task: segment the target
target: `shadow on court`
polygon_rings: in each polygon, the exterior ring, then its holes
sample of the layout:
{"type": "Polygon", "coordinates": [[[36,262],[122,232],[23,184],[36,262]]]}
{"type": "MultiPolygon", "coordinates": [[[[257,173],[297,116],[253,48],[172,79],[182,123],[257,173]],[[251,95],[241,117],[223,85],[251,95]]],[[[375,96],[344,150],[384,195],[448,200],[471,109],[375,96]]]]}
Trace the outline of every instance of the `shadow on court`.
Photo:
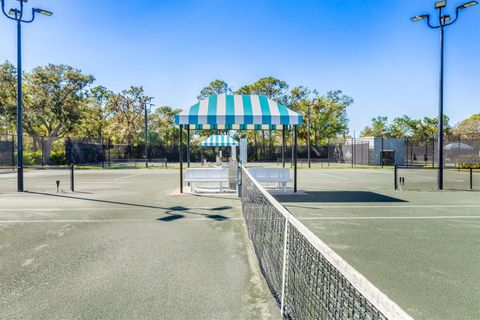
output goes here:
{"type": "Polygon", "coordinates": [[[400,202],[407,202],[407,201],[373,192],[367,191],[312,191],[303,196],[279,195],[275,196],[279,201],[284,202],[339,202],[343,203],[356,202],[381,202],[385,203],[400,202]]]}
{"type": "MultiPolygon", "coordinates": [[[[144,208],[153,209],[159,209],[164,211],[164,213],[170,216],[168,216],[156,219],[163,222],[168,222],[175,221],[181,219],[185,217],[184,215],[181,215],[174,213],[179,211],[194,215],[204,216],[215,221],[222,221],[230,219],[226,216],[215,214],[210,214],[195,212],[190,208],[184,207],[183,206],[165,207],[142,204],[108,200],[98,199],[93,199],[69,195],[61,194],[44,193],[34,192],[28,192],[28,193],[54,197],[64,198],[84,201],[104,203],[117,205],[124,206],[128,206],[144,208]]],[[[203,210],[214,211],[220,211],[227,210],[233,208],[230,206],[222,206],[220,207],[206,208],[203,210]]]]}

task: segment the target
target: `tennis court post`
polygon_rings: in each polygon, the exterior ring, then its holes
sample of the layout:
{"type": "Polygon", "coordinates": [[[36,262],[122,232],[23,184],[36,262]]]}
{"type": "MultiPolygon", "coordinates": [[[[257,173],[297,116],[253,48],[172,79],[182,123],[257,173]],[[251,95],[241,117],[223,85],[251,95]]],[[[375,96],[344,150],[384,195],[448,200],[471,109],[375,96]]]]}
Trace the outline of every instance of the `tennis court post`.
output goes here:
{"type": "Polygon", "coordinates": [[[397,190],[398,188],[397,182],[398,168],[396,164],[394,167],[394,190],[397,190]]]}
{"type": "Polygon", "coordinates": [[[471,166],[469,171],[470,181],[470,190],[473,190],[473,169],[471,166]]]}
{"type": "Polygon", "coordinates": [[[74,168],[74,164],[71,164],[70,171],[70,181],[71,191],[74,192],[75,190],[75,186],[74,173],[75,169],[74,168]]]}
{"type": "Polygon", "coordinates": [[[181,123],[179,127],[180,127],[179,142],[179,151],[180,169],[180,193],[183,193],[183,126],[181,123]]]}
{"type": "Polygon", "coordinates": [[[297,137],[297,125],[294,125],[294,164],[294,193],[298,192],[297,191],[297,137]]]}
{"type": "Polygon", "coordinates": [[[285,168],[285,145],[286,132],[286,127],[287,126],[283,125],[282,136],[282,167],[285,168]]]}

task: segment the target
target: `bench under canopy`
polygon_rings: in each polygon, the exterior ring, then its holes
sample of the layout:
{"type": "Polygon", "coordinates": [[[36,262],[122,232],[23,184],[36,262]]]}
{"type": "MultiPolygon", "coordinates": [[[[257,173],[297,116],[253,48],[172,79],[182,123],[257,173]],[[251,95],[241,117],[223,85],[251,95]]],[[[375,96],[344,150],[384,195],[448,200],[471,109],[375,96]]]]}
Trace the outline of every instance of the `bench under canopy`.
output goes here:
{"type": "Polygon", "coordinates": [[[190,166],[189,154],[190,146],[190,130],[205,130],[209,129],[216,130],[283,130],[282,157],[284,160],[285,146],[285,130],[289,129],[293,129],[294,135],[294,144],[293,148],[294,160],[294,192],[297,192],[297,126],[302,124],[302,116],[284,105],[262,95],[213,95],[201,100],[175,116],[175,122],[180,128],[180,144],[179,148],[180,158],[180,192],[183,192],[183,129],[187,128],[187,166],[190,166]]]}

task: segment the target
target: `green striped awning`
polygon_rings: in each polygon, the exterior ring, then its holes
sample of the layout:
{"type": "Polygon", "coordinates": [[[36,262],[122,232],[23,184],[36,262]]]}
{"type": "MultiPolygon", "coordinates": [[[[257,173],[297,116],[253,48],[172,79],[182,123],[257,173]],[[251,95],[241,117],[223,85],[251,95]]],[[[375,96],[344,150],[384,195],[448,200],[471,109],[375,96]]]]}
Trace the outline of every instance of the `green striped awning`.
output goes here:
{"type": "Polygon", "coordinates": [[[209,137],[206,140],[202,141],[200,145],[203,147],[216,146],[238,146],[238,142],[229,136],[227,135],[213,135],[209,137]]]}
{"type": "Polygon", "coordinates": [[[285,125],[297,125],[302,124],[302,116],[283,105],[261,95],[214,95],[202,100],[175,116],[175,121],[177,125],[188,125],[192,128],[199,129],[210,129],[210,126],[220,126],[226,129],[276,129],[285,125]],[[202,127],[208,125],[208,128],[202,127]]]}

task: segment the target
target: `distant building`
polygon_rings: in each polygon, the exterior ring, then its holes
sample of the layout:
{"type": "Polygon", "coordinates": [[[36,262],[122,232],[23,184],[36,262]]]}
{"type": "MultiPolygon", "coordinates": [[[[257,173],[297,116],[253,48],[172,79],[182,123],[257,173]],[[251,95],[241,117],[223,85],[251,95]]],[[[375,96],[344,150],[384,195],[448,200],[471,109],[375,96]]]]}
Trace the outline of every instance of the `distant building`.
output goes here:
{"type": "Polygon", "coordinates": [[[403,139],[386,138],[378,137],[363,137],[359,139],[364,141],[368,141],[369,145],[369,151],[368,158],[369,165],[375,165],[379,166],[382,165],[382,158],[383,160],[383,165],[389,166],[398,165],[404,165],[404,153],[405,143],[403,139]]]}

